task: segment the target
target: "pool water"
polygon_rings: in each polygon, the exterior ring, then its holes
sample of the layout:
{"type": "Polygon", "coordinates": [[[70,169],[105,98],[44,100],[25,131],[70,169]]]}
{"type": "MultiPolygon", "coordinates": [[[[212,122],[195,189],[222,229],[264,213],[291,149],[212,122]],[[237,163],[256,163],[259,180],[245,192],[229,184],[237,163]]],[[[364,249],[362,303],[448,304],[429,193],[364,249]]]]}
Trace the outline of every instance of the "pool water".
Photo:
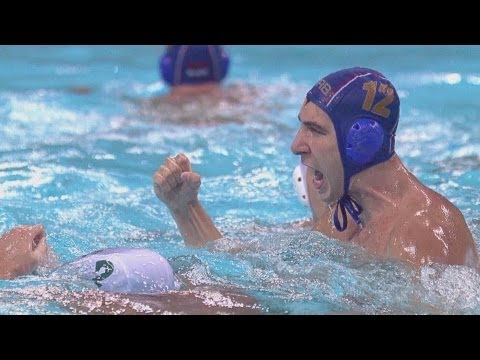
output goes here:
{"type": "MultiPolygon", "coordinates": [[[[391,314],[480,314],[480,274],[460,266],[426,266],[417,271],[399,262],[375,259],[356,246],[329,239],[305,229],[292,228],[289,223],[309,217],[309,210],[298,202],[290,177],[299,159],[290,152],[290,144],[299,126],[297,115],[306,92],[320,77],[344,67],[363,66],[378,69],[394,82],[401,98],[401,113],[397,136],[397,152],[407,167],[425,184],[446,197],[462,211],[480,249],[480,73],[478,66],[480,46],[226,46],[233,60],[225,85],[253,86],[258,92],[253,100],[206,110],[233,120],[214,126],[184,126],[168,120],[175,110],[157,113],[159,121],[143,116],[133,101],[164,94],[168,89],[158,76],[157,62],[164,46],[0,46],[0,233],[20,224],[43,223],[48,239],[61,264],[98,249],[123,246],[155,249],[169,260],[185,288],[234,289],[255,299],[264,314],[319,314],[342,313],[391,314]],[[226,238],[200,249],[186,247],[166,207],[154,195],[151,176],[166,157],[181,152],[187,154],[202,177],[200,200],[226,238]]],[[[36,274],[0,281],[0,314],[71,314],[73,310],[55,301],[51,288],[80,291],[88,289],[88,284],[63,281],[48,276],[50,268],[36,274]]]]}

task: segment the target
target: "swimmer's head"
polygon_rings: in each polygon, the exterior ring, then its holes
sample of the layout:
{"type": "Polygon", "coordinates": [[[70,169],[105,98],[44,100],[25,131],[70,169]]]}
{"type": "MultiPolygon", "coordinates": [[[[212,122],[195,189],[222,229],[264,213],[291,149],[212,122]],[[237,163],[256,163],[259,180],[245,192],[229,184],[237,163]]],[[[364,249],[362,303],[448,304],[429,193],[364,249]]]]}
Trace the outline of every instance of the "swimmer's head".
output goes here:
{"type": "Polygon", "coordinates": [[[221,45],[172,45],[167,47],[165,53],[160,59],[159,65],[160,69],[160,73],[164,81],[171,86],[180,85],[197,85],[211,82],[218,83],[222,81],[227,74],[230,60],[228,54],[221,45]]]}
{"type": "Polygon", "coordinates": [[[90,283],[103,291],[124,293],[153,294],[176,289],[174,272],[168,261],[158,253],[148,249],[120,248],[113,248],[98,251],[91,253],[64,265],[60,268],[56,270],[56,274],[63,274],[78,277],[90,283]]]}
{"type": "MultiPolygon", "coordinates": [[[[369,68],[354,67],[331,73],[316,83],[307,94],[307,100],[315,104],[327,113],[333,123],[335,130],[344,172],[344,193],[338,201],[343,206],[342,213],[347,209],[358,224],[360,221],[358,216],[362,209],[355,211],[356,204],[352,205],[348,193],[351,177],[370,167],[390,159],[394,154],[395,135],[399,119],[399,113],[400,101],[396,90],[393,85],[383,74],[369,68]]],[[[342,227],[335,224],[338,229],[342,227]]]]}

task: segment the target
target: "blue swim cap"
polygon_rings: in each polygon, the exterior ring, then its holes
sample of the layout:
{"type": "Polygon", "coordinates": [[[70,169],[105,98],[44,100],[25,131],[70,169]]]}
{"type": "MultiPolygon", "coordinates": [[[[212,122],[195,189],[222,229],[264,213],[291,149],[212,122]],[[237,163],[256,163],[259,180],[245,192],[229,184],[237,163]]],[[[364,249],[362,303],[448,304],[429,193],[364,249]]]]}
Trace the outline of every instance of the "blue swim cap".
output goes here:
{"type": "Polygon", "coordinates": [[[165,54],[161,57],[159,63],[160,73],[164,81],[168,83],[170,86],[184,84],[200,84],[208,82],[219,82],[223,80],[228,72],[229,62],[229,56],[222,46],[218,45],[175,45],[167,47],[165,54]]]}
{"type": "Polygon", "coordinates": [[[394,153],[395,133],[398,126],[400,101],[396,90],[393,85],[383,74],[368,68],[355,67],[338,71],[328,75],[315,84],[307,94],[307,99],[315,104],[328,114],[333,123],[336,134],[344,172],[344,193],[337,203],[337,208],[334,215],[334,223],[337,230],[342,231],[347,227],[346,209],[357,223],[360,224],[359,216],[362,211],[361,206],[348,195],[351,177],[368,168],[391,158],[394,153]],[[338,211],[340,207],[344,223],[341,225],[338,218],[338,211]]]}
{"type": "Polygon", "coordinates": [[[122,248],[112,248],[97,251],[83,256],[71,262],[64,265],[55,272],[58,274],[64,274],[75,277],[90,282],[101,290],[109,292],[147,294],[153,294],[175,289],[174,275],[172,267],[166,259],[156,252],[148,249],[122,248]]]}

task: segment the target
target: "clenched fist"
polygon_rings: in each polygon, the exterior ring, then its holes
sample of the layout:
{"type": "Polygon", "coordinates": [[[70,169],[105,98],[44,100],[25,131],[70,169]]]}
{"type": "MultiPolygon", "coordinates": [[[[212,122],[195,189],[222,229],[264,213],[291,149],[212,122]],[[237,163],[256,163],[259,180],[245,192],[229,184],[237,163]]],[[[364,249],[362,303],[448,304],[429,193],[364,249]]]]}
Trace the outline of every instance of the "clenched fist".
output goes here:
{"type": "Polygon", "coordinates": [[[167,157],[164,163],[157,170],[154,174],[153,179],[154,190],[157,197],[168,206],[170,210],[181,210],[185,208],[191,203],[197,201],[198,191],[201,184],[201,180],[200,175],[192,171],[191,163],[187,156],[183,154],[179,154],[174,157],[167,157]]]}

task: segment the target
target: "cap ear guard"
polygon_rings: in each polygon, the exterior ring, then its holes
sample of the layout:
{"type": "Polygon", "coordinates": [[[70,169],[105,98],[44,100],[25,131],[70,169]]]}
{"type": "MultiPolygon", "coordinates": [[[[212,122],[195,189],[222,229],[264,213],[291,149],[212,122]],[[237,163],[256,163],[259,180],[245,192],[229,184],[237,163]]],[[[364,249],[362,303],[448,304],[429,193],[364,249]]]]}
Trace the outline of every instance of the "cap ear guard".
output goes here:
{"type": "Polygon", "coordinates": [[[228,72],[230,61],[230,59],[227,52],[223,49],[219,49],[220,55],[218,59],[219,67],[219,72],[218,76],[217,81],[222,81],[226,76],[228,72]]]}
{"type": "Polygon", "coordinates": [[[164,81],[170,85],[171,86],[173,85],[174,69],[174,63],[176,56],[176,51],[175,53],[171,51],[168,51],[160,58],[159,63],[160,73],[164,81]]]}
{"type": "Polygon", "coordinates": [[[356,120],[350,128],[346,138],[346,155],[357,165],[364,165],[373,160],[375,156],[382,146],[384,140],[385,134],[381,125],[375,120],[367,117],[363,117],[356,120]]]}

